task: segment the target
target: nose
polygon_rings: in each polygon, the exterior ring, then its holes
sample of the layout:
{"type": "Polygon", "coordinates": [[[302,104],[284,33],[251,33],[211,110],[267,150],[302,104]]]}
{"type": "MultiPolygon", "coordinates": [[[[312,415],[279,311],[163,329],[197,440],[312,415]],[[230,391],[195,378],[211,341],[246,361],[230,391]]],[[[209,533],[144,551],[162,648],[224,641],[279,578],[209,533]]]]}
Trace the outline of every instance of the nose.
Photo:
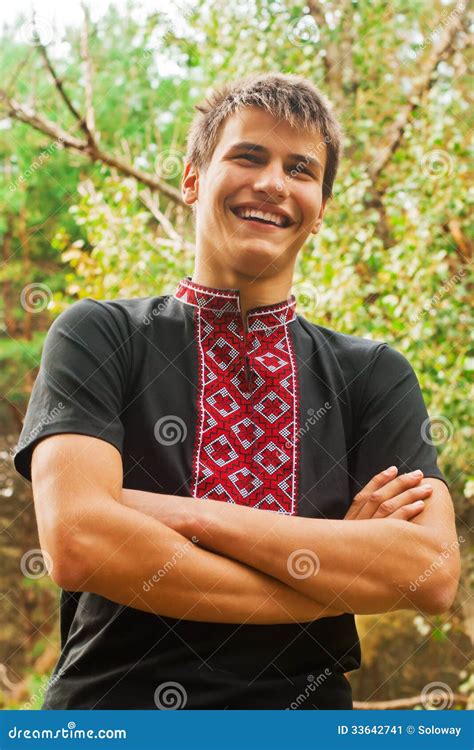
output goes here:
{"type": "Polygon", "coordinates": [[[288,181],[284,171],[279,163],[277,161],[271,162],[266,165],[261,167],[255,175],[254,183],[253,187],[256,192],[263,192],[270,196],[277,195],[281,197],[287,197],[289,193],[288,186],[288,181]]]}

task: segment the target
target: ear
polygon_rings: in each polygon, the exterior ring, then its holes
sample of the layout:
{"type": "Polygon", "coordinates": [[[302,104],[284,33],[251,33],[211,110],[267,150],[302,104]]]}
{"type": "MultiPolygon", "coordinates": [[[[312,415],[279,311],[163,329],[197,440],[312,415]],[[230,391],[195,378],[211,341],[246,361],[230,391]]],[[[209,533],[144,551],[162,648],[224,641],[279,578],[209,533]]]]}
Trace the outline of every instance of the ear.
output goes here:
{"type": "Polygon", "coordinates": [[[192,163],[186,163],[181,183],[181,191],[184,202],[188,205],[192,205],[198,198],[199,180],[199,174],[198,172],[192,163]]]}
{"type": "Polygon", "coordinates": [[[310,232],[316,235],[320,230],[323,220],[325,210],[327,204],[328,198],[325,198],[322,203],[319,214],[310,232]]]}

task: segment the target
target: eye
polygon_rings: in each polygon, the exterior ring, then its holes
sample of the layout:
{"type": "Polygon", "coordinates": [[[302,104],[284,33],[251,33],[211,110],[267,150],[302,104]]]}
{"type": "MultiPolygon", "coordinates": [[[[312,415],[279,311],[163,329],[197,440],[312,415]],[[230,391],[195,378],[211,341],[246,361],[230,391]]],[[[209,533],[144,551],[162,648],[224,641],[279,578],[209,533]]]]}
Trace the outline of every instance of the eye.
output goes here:
{"type": "Polygon", "coordinates": [[[310,169],[306,168],[301,169],[297,169],[294,167],[290,169],[290,173],[292,177],[297,177],[302,174],[304,174],[312,178],[316,179],[316,176],[312,173],[310,169]]]}
{"type": "Polygon", "coordinates": [[[244,154],[234,157],[237,159],[245,159],[249,161],[251,161],[255,163],[259,161],[258,160],[255,156],[252,156],[248,154],[244,154]]]}
{"type": "MultiPolygon", "coordinates": [[[[288,171],[292,177],[298,177],[303,174],[313,179],[318,179],[317,175],[313,174],[313,173],[310,169],[306,167],[298,169],[295,167],[288,167],[288,171]]],[[[234,159],[244,159],[253,163],[261,163],[261,160],[257,157],[248,153],[246,154],[237,155],[234,159]]]]}

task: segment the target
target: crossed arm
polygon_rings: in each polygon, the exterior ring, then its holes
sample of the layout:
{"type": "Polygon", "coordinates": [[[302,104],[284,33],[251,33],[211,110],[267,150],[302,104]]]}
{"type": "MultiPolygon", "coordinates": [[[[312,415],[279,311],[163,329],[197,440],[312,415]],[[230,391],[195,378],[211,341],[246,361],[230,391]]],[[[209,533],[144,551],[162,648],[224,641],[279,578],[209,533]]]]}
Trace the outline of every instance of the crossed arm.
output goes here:
{"type": "Polygon", "coordinates": [[[431,510],[427,508],[418,518],[428,513],[426,526],[393,519],[327,521],[284,516],[217,502],[123,489],[122,461],[119,452],[109,443],[84,435],[58,434],[41,441],[33,451],[32,471],[33,491],[41,546],[53,559],[52,578],[64,589],[97,593],[119,603],[169,617],[216,622],[266,624],[310,621],[347,612],[379,612],[387,609],[413,607],[433,611],[445,610],[454,587],[456,564],[455,552],[426,584],[407,592],[408,581],[417,579],[431,564],[444,543],[452,540],[452,505],[440,487],[431,510]],[[306,579],[292,576],[287,567],[290,555],[304,547],[319,557],[319,573],[306,579]]]}
{"type": "MultiPolygon", "coordinates": [[[[431,478],[433,492],[422,512],[409,522],[400,517],[384,518],[382,513],[377,517],[347,520],[311,519],[280,514],[206,499],[169,496],[132,490],[122,490],[122,502],[167,523],[188,538],[194,536],[202,547],[255,568],[319,603],[351,613],[378,613],[394,609],[412,608],[431,613],[443,612],[450,607],[456,591],[459,574],[459,559],[451,497],[442,480],[431,478]]],[[[392,495],[408,486],[415,490],[418,481],[407,476],[394,479],[392,495]]],[[[373,481],[369,493],[376,489],[383,492],[383,477],[379,474],[373,481]]],[[[367,500],[367,495],[356,499],[362,506],[367,500]]]]}

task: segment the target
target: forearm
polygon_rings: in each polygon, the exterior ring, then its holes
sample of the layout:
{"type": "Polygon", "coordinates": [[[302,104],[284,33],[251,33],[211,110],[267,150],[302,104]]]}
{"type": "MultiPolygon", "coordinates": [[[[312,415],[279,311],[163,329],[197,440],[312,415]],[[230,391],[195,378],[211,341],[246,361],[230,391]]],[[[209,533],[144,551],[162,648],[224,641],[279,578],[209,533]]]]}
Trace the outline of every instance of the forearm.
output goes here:
{"type": "Polygon", "coordinates": [[[238,560],[280,580],[305,595],[346,612],[363,613],[379,613],[393,609],[418,608],[429,610],[431,606],[432,588],[425,587],[410,591],[410,583],[424,570],[428,569],[438,553],[424,529],[397,519],[343,520],[312,519],[278,514],[216,501],[199,498],[188,501],[188,523],[187,536],[195,533],[206,548],[238,560]],[[307,571],[304,567],[305,556],[308,562],[307,571]]]}
{"type": "Polygon", "coordinates": [[[77,581],[76,590],[94,592],[116,602],[145,611],[179,619],[215,622],[261,624],[304,622],[341,613],[315,603],[286,585],[259,571],[255,571],[243,564],[198,547],[179,533],[148,516],[118,503],[113,498],[103,497],[89,509],[81,521],[74,555],[76,560],[88,560],[81,580],[77,581]]]}

